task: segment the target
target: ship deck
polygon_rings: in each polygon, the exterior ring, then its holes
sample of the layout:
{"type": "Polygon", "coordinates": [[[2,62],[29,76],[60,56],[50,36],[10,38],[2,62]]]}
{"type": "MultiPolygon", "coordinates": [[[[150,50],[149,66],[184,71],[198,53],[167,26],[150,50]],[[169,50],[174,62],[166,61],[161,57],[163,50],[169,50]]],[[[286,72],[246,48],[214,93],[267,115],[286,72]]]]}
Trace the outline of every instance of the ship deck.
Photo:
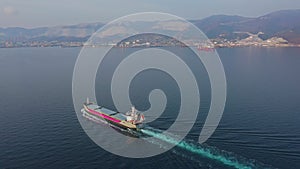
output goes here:
{"type": "Polygon", "coordinates": [[[126,120],[126,118],[120,113],[115,112],[115,111],[110,110],[104,107],[100,107],[100,106],[93,104],[89,104],[91,105],[87,105],[88,108],[98,112],[101,113],[103,113],[113,118],[115,118],[122,121],[122,120],[126,120]]]}

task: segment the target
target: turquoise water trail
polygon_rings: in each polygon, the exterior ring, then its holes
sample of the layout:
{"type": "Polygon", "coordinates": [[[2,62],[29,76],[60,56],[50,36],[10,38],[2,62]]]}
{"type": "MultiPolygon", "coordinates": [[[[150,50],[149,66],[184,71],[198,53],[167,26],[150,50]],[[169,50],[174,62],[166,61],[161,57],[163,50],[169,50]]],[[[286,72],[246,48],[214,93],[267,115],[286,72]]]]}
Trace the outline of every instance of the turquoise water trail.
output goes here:
{"type": "Polygon", "coordinates": [[[180,148],[192,153],[199,155],[202,157],[216,161],[223,164],[224,165],[232,167],[239,169],[243,169],[264,168],[271,168],[269,167],[264,166],[257,164],[259,163],[254,161],[256,160],[248,160],[238,156],[232,153],[217,150],[215,147],[206,147],[202,146],[198,143],[193,143],[189,141],[185,140],[183,140],[179,142],[176,138],[176,136],[174,136],[167,134],[163,134],[156,129],[146,128],[141,130],[144,134],[148,135],[165,142],[171,144],[175,145],[180,148]]]}

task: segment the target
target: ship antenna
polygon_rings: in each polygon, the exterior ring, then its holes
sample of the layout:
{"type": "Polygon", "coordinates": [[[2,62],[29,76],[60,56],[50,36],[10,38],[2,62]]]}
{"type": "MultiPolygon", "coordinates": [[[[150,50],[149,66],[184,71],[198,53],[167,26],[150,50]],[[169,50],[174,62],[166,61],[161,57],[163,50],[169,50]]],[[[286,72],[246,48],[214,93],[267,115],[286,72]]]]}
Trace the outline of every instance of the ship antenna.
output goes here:
{"type": "Polygon", "coordinates": [[[131,115],[134,116],[136,111],[135,107],[133,105],[131,108],[131,115]]]}

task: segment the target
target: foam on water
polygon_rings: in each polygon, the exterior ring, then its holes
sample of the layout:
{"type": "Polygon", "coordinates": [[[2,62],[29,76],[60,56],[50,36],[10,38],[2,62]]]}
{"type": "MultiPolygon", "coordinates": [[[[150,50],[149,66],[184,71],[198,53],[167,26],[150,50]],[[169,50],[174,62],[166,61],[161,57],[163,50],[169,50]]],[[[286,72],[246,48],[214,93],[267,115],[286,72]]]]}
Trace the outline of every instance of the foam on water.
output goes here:
{"type": "Polygon", "coordinates": [[[196,142],[192,143],[192,142],[186,140],[178,141],[179,140],[175,136],[167,134],[163,134],[156,129],[150,128],[146,128],[141,130],[144,134],[151,136],[167,143],[175,145],[180,148],[208,159],[214,160],[227,166],[233,167],[238,169],[242,169],[263,168],[270,168],[265,166],[261,166],[254,160],[248,160],[238,156],[232,153],[227,152],[218,150],[214,147],[205,147],[196,142]]]}

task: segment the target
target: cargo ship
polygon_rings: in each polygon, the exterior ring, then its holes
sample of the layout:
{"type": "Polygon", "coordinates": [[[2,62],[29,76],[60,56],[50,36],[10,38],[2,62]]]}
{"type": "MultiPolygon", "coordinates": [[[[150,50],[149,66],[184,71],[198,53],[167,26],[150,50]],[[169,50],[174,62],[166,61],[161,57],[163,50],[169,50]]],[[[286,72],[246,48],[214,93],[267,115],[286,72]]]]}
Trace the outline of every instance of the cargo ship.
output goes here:
{"type": "Polygon", "coordinates": [[[89,119],[94,121],[98,121],[100,120],[105,121],[113,126],[117,127],[131,131],[139,131],[142,127],[143,129],[143,123],[145,119],[144,115],[136,110],[134,106],[131,107],[131,110],[125,113],[117,112],[111,110],[102,106],[100,106],[92,102],[91,103],[87,97],[87,101],[83,104],[83,108],[81,111],[83,114],[83,116],[89,119]]]}

